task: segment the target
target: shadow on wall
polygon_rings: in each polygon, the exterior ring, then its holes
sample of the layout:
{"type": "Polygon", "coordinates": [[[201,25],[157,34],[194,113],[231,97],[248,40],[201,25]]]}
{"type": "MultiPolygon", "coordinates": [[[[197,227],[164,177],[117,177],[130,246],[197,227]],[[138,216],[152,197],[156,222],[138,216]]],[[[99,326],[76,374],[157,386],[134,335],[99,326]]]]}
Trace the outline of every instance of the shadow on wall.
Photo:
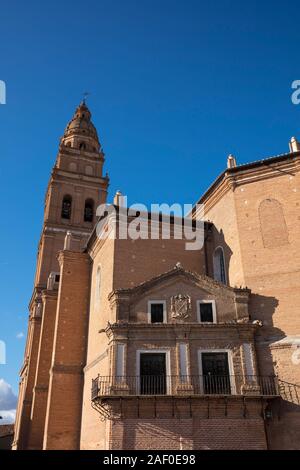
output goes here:
{"type": "MultiPolygon", "coordinates": [[[[269,347],[270,343],[277,341],[285,337],[285,333],[280,329],[274,326],[273,317],[279,302],[277,298],[270,296],[260,295],[254,292],[250,295],[249,307],[250,317],[251,321],[261,320],[264,326],[259,329],[256,335],[256,340],[263,347],[258,349],[258,360],[263,366],[261,373],[269,375],[275,373],[273,361],[269,347]]],[[[229,268],[233,252],[226,240],[222,229],[218,230],[212,225],[207,241],[207,267],[208,275],[215,279],[225,283],[234,287],[240,287],[239,285],[235,286],[230,283],[229,268]],[[219,249],[219,254],[223,254],[223,259],[216,258],[216,253],[219,249]]],[[[241,287],[251,287],[243,285],[241,287]]]]}
{"type": "Polygon", "coordinates": [[[134,429],[130,427],[130,420],[122,421],[125,427],[121,445],[124,450],[152,448],[162,450],[167,449],[180,450],[191,450],[195,449],[199,450],[242,449],[265,449],[265,439],[262,420],[258,425],[257,419],[246,420],[242,415],[242,404],[241,407],[241,417],[233,419],[220,418],[216,419],[202,418],[199,415],[192,418],[173,418],[172,422],[168,419],[159,418],[155,420],[147,418],[135,423],[134,429]],[[234,428],[239,430],[238,434],[231,432],[234,428]],[[220,428],[220,424],[222,427],[222,433],[215,432],[220,428]],[[244,438],[248,436],[249,440],[244,438]]]}
{"type": "MultiPolygon", "coordinates": [[[[234,286],[230,281],[229,268],[233,252],[230,247],[226,242],[224,235],[223,230],[218,231],[216,227],[212,226],[207,241],[207,267],[208,275],[216,280],[220,280],[220,272],[224,271],[224,283],[232,287],[252,287],[243,285],[242,286],[238,285],[234,286]],[[223,259],[219,259],[219,265],[217,265],[215,253],[220,249],[219,253],[223,253],[223,259]]],[[[272,296],[265,296],[252,292],[250,297],[249,310],[252,314],[252,320],[260,319],[263,323],[263,336],[267,339],[276,341],[285,337],[284,331],[274,327],[273,316],[279,303],[278,299],[272,296]]]]}
{"type": "Polygon", "coordinates": [[[260,295],[255,293],[251,293],[249,306],[251,314],[254,319],[258,319],[262,321],[264,326],[263,331],[264,339],[267,340],[277,341],[285,337],[285,333],[280,329],[274,326],[273,317],[279,302],[275,297],[271,296],[260,295]]]}
{"type": "Polygon", "coordinates": [[[280,384],[281,392],[281,398],[275,401],[272,401],[268,406],[268,410],[271,418],[266,420],[266,432],[270,450],[299,450],[300,434],[300,408],[299,404],[300,398],[300,385],[293,385],[293,390],[291,391],[288,386],[289,384],[283,382],[280,384]]]}
{"type": "Polygon", "coordinates": [[[249,304],[250,317],[252,321],[257,320],[261,320],[263,326],[257,330],[255,337],[256,343],[256,348],[260,373],[263,375],[276,375],[275,366],[270,348],[270,344],[283,338],[286,336],[283,330],[274,326],[273,317],[279,302],[275,297],[271,296],[260,295],[255,293],[251,293],[249,304]]]}

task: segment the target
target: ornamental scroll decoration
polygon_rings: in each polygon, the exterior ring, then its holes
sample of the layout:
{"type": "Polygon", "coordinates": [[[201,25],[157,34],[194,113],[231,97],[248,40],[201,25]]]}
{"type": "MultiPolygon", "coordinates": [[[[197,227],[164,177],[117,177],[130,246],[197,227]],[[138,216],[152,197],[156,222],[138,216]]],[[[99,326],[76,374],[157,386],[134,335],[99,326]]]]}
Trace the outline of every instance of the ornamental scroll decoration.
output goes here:
{"type": "Polygon", "coordinates": [[[191,314],[191,299],[189,295],[185,295],[180,294],[173,296],[171,298],[171,312],[172,318],[180,319],[183,320],[188,318],[191,314]]]}

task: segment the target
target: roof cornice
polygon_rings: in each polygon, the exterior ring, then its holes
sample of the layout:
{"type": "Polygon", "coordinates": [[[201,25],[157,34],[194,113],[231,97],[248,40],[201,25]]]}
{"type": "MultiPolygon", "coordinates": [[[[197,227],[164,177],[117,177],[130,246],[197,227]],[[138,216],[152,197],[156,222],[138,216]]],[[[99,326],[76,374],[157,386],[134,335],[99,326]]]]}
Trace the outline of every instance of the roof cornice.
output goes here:
{"type": "Polygon", "coordinates": [[[198,201],[197,204],[205,204],[207,209],[213,206],[224,194],[230,190],[234,190],[237,186],[250,183],[261,180],[278,176],[279,174],[284,175],[291,175],[300,169],[300,152],[296,152],[292,153],[288,153],[241,165],[224,170],[204,193],[198,201]]]}

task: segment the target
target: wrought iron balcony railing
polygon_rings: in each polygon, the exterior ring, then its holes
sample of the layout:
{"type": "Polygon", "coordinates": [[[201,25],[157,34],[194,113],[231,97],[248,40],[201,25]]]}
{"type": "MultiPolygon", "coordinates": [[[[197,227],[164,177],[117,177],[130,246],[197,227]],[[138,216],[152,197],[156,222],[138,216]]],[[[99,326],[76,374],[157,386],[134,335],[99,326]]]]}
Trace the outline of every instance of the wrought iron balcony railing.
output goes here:
{"type": "Polygon", "coordinates": [[[279,389],[277,377],[273,376],[241,376],[237,375],[233,376],[204,375],[200,376],[168,376],[164,375],[142,376],[100,376],[92,380],[92,401],[102,397],[130,396],[169,395],[173,396],[188,395],[221,395],[226,396],[230,395],[265,396],[279,396],[279,389]]]}

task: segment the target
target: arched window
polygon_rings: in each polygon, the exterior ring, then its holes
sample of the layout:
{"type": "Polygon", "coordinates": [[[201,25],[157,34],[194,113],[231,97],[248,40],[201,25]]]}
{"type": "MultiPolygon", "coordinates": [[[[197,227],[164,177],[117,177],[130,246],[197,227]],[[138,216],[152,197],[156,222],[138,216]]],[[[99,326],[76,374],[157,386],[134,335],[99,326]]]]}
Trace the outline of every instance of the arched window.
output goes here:
{"type": "Polygon", "coordinates": [[[73,172],[76,172],[77,170],[77,164],[75,162],[71,162],[69,165],[69,170],[73,172]]]}
{"type": "Polygon", "coordinates": [[[87,199],[85,202],[84,217],[84,221],[87,222],[92,222],[93,220],[94,205],[94,201],[90,199],[87,199]]]}
{"type": "Polygon", "coordinates": [[[79,149],[81,150],[85,150],[86,148],[86,144],[83,142],[82,141],[79,145],[79,149]]]}
{"type": "Polygon", "coordinates": [[[96,276],[96,288],[95,297],[96,303],[99,303],[100,299],[101,287],[101,268],[102,267],[98,266],[96,276]]]}
{"type": "Polygon", "coordinates": [[[214,279],[225,284],[226,284],[226,280],[225,263],[223,248],[219,247],[215,249],[213,257],[213,261],[214,279]]]}
{"type": "Polygon", "coordinates": [[[85,171],[86,175],[93,175],[93,167],[91,165],[88,165],[85,167],[85,171]]]}
{"type": "Polygon", "coordinates": [[[70,219],[71,217],[72,198],[70,195],[65,195],[63,199],[62,205],[61,216],[62,218],[66,219],[70,219]]]}

